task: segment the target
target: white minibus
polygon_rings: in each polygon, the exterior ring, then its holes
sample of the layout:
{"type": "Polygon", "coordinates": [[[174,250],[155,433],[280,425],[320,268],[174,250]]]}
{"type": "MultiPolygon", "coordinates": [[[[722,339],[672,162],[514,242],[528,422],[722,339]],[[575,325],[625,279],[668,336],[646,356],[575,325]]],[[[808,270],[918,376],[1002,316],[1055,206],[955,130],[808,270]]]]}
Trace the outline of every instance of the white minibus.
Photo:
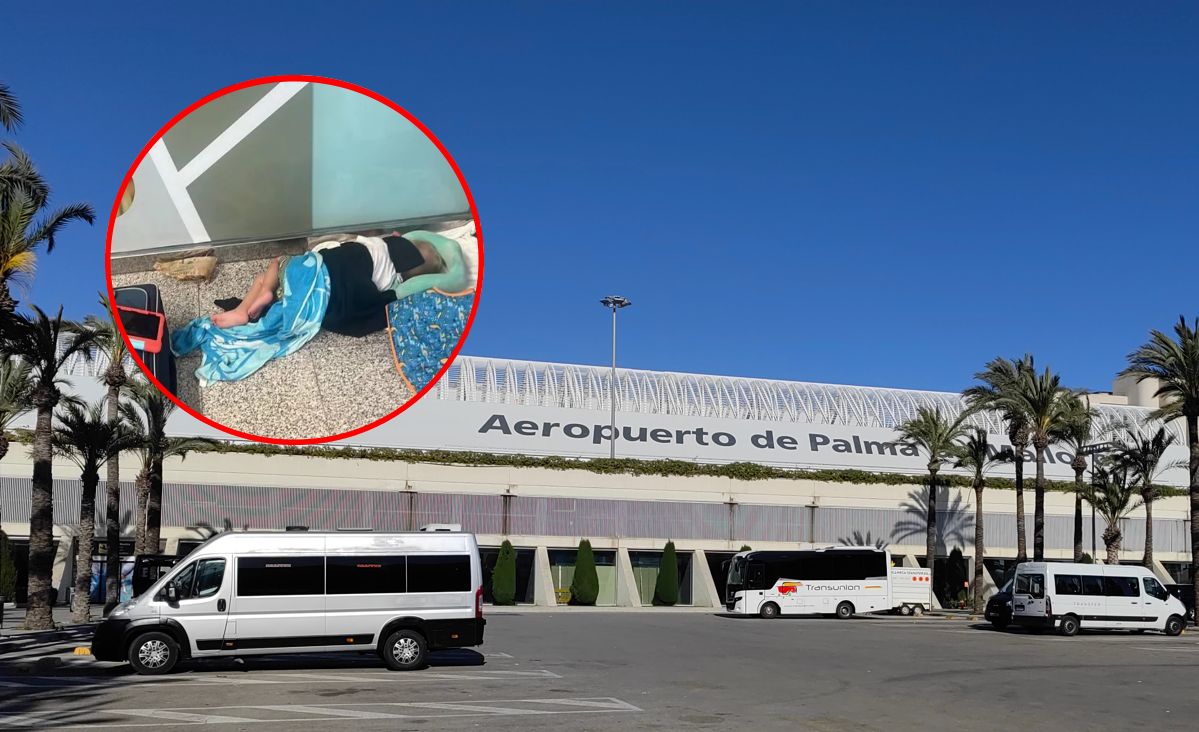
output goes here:
{"type": "Polygon", "coordinates": [[[753,551],[737,553],[729,562],[726,586],[726,610],[731,613],[772,618],[788,614],[830,614],[849,619],[855,614],[895,610],[904,614],[917,613],[929,609],[929,574],[927,569],[891,568],[890,552],[872,548],[850,547],[830,547],[822,549],[789,551],[753,551]]]}
{"type": "Polygon", "coordinates": [[[168,673],[180,659],[259,654],[374,650],[392,670],[422,668],[429,650],[475,646],[483,643],[482,571],[475,537],[469,533],[434,532],[393,534],[290,532],[234,532],[219,534],[195,549],[141,595],[116,607],[96,629],[91,647],[94,658],[105,661],[127,660],[139,674],[168,673]]]}
{"type": "Polygon", "coordinates": [[[1174,636],[1182,633],[1186,611],[1181,601],[1171,595],[1149,569],[1138,565],[1112,565],[1053,562],[1027,562],[1017,565],[1012,592],[1012,621],[1018,625],[1035,628],[1057,628],[1062,635],[1073,636],[1081,629],[1111,629],[1156,630],[1174,636]]]}

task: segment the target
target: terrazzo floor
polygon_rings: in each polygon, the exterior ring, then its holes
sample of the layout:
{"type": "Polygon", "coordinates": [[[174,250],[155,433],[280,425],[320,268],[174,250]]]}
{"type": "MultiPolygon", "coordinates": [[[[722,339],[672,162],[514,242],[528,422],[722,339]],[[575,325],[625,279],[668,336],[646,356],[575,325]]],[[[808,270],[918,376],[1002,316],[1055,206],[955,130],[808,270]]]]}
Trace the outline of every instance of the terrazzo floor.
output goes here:
{"type": "MultiPolygon", "coordinates": [[[[258,436],[285,439],[313,439],[350,431],[390,414],[412,396],[396,369],[387,332],[379,332],[363,338],[352,338],[323,331],[293,355],[268,363],[264,368],[242,381],[217,383],[201,389],[194,374],[200,363],[198,354],[176,359],[178,378],[177,397],[200,413],[224,426],[258,436]]],[[[211,282],[182,282],[153,271],[112,276],[114,287],[142,284],[156,284],[162,293],[169,329],[175,330],[195,318],[219,312],[214,299],[244,296],[256,275],[264,270],[267,260],[220,263],[211,282]]]]}

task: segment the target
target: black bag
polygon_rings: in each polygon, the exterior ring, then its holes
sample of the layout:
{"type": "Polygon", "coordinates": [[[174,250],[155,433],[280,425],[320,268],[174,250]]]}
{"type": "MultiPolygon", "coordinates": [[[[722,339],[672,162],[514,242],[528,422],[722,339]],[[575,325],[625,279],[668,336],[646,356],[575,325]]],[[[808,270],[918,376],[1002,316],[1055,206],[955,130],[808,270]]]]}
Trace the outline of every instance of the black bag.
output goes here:
{"type": "MultiPolygon", "coordinates": [[[[172,394],[176,394],[177,385],[174,355],[169,348],[169,333],[164,335],[163,347],[158,354],[135,350],[136,354],[156,380],[172,394]]],[[[152,284],[145,284],[114,288],[115,296],[115,305],[160,313],[165,316],[165,310],[158,287],[152,284]]]]}

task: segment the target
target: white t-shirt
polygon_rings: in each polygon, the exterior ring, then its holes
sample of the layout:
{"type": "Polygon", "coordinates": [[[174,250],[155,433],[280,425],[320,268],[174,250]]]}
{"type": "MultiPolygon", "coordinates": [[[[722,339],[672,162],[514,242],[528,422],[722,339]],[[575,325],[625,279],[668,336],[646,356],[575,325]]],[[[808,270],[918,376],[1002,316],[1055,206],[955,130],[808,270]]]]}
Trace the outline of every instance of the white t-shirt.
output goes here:
{"type": "MultiPolygon", "coordinates": [[[[390,257],[386,242],[381,237],[373,237],[357,236],[353,241],[364,245],[370,254],[372,262],[372,281],[380,292],[391,288],[400,278],[390,257]]],[[[318,244],[312,251],[318,251],[338,247],[343,242],[330,241],[318,244]]]]}

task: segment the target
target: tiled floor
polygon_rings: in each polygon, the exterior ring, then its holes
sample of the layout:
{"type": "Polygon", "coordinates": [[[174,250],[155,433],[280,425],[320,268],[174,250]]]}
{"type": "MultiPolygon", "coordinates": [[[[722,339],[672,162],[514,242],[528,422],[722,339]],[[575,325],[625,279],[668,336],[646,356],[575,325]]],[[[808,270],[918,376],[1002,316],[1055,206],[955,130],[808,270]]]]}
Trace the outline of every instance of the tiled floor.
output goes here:
{"type": "MultiPolygon", "coordinates": [[[[207,417],[230,428],[260,436],[290,439],[323,437],[355,429],[391,413],[411,396],[395,367],[387,332],[380,332],[364,338],[351,338],[324,331],[294,354],[272,362],[243,381],[217,383],[201,389],[193,373],[199,365],[198,354],[177,360],[179,399],[207,417]]],[[[195,318],[219,312],[213,301],[220,298],[244,296],[255,276],[265,268],[266,260],[220,263],[211,282],[195,283],[181,282],[154,271],[113,276],[114,287],[151,283],[160,288],[166,309],[169,329],[175,330],[195,318]]]]}

